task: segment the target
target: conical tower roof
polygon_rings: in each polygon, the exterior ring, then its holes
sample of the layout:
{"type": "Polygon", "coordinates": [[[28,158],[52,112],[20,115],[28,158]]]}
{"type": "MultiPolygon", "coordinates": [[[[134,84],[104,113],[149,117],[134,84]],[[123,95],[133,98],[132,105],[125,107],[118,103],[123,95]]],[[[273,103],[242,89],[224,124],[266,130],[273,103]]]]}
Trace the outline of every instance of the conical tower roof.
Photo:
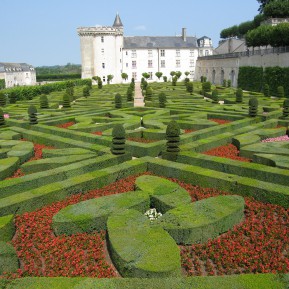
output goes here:
{"type": "Polygon", "coordinates": [[[113,27],[123,27],[123,26],[122,22],[118,13],[117,12],[114,22],[113,27]]]}

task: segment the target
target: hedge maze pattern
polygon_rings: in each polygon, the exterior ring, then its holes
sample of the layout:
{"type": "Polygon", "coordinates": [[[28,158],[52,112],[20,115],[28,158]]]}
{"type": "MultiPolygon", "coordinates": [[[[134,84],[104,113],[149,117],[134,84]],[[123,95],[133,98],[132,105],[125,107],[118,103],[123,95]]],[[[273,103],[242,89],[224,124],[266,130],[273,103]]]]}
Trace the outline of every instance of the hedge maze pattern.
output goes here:
{"type": "MultiPolygon", "coordinates": [[[[129,85],[108,85],[101,88],[94,86],[91,90],[85,86],[73,87],[73,98],[63,91],[37,96],[30,100],[14,101],[1,100],[0,155],[0,240],[0,273],[17,271],[18,265],[16,254],[10,243],[15,229],[12,221],[16,216],[62,200],[69,196],[105,186],[127,177],[148,173],[161,177],[177,179],[186,183],[203,187],[219,189],[236,195],[236,213],[226,219],[225,225],[218,223],[219,231],[210,230],[203,234],[187,227],[187,221],[178,220],[180,198],[186,214],[193,217],[192,208],[204,216],[204,223],[213,218],[212,209],[224,205],[227,201],[212,203],[191,202],[185,190],[175,187],[171,195],[159,194],[166,187],[164,179],[150,182],[149,178],[141,184],[136,181],[136,191],[128,193],[130,205],[125,201],[119,201],[116,215],[109,215],[116,205],[112,202],[104,206],[104,215],[93,216],[92,221],[82,219],[78,224],[71,221],[71,217],[55,215],[53,224],[56,234],[74,234],[78,232],[89,232],[108,229],[108,234],[116,238],[108,244],[115,264],[122,276],[135,277],[147,277],[151,274],[141,268],[134,268],[133,256],[127,256],[126,249],[139,247],[123,240],[121,231],[133,238],[139,233],[140,241],[144,236],[144,231],[148,232],[153,230],[151,244],[163,246],[155,240],[171,238],[176,240],[166,245],[179,262],[172,261],[173,266],[168,269],[171,273],[152,274],[153,277],[180,276],[179,256],[176,244],[202,243],[223,233],[243,219],[243,197],[251,197],[260,202],[281,206],[289,211],[289,143],[287,138],[289,120],[287,101],[283,108],[284,99],[267,97],[260,93],[243,91],[243,97],[232,88],[217,87],[212,91],[203,92],[201,83],[194,83],[194,92],[188,92],[184,83],[178,82],[175,87],[170,83],[150,83],[145,107],[133,107],[133,102],[126,97],[129,85]],[[143,222],[144,210],[153,206],[166,215],[154,230],[148,224],[141,231],[136,222],[143,222]],[[167,156],[167,127],[174,120],[180,128],[180,135],[176,136],[178,143],[178,151],[173,158],[167,156]],[[239,150],[239,156],[251,160],[246,162],[205,154],[205,152],[231,144],[239,150]],[[174,222],[186,227],[182,233],[176,232],[172,226],[174,222]],[[36,145],[42,146],[41,157],[34,157],[36,145]],[[159,95],[166,95],[165,105],[160,105],[159,95]],[[122,100],[121,107],[116,102],[115,95],[120,95],[122,100]],[[136,229],[123,229],[128,225],[136,229]],[[96,219],[100,226],[96,228],[96,219]],[[282,140],[273,142],[269,139],[282,140]]],[[[270,275],[263,275],[263,279],[277,287],[284,281],[276,280],[270,275]]],[[[101,203],[101,199],[93,199],[91,213],[89,204],[84,215],[93,215],[93,208],[101,203]]],[[[130,288],[128,284],[118,285],[111,281],[111,288],[130,288]]],[[[155,279],[156,284],[164,284],[167,279],[155,279]]],[[[188,284],[193,281],[189,279],[179,279],[188,284]]],[[[227,204],[234,207],[232,198],[227,204]]],[[[117,199],[117,195],[103,198],[117,199]]],[[[252,275],[249,279],[259,278],[252,275]]]]}

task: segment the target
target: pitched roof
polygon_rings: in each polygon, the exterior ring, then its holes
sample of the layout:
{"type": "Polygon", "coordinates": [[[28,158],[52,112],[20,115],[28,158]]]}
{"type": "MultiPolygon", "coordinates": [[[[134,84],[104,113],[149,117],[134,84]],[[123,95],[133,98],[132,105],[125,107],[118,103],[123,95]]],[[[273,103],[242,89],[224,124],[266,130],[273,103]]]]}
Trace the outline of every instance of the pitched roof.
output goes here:
{"type": "Polygon", "coordinates": [[[0,70],[1,72],[8,71],[6,72],[11,72],[16,71],[14,72],[21,71],[27,71],[34,70],[33,66],[26,63],[12,63],[0,62],[0,70]]]}
{"type": "Polygon", "coordinates": [[[183,48],[194,48],[198,47],[197,42],[197,38],[195,37],[186,37],[186,41],[185,42],[181,36],[166,36],[162,37],[150,36],[133,36],[131,37],[124,37],[124,49],[150,48],[176,48],[174,49],[183,48]]]}
{"type": "Polygon", "coordinates": [[[122,22],[118,13],[117,14],[114,21],[113,27],[123,27],[123,26],[122,22]]]}

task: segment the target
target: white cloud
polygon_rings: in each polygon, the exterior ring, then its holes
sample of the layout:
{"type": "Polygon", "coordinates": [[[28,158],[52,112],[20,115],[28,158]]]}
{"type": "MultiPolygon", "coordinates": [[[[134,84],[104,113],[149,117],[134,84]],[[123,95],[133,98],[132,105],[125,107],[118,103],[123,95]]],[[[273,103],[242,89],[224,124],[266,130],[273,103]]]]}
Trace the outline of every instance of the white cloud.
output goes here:
{"type": "Polygon", "coordinates": [[[135,26],[134,29],[135,30],[141,31],[145,31],[146,30],[146,26],[144,25],[137,25],[139,26],[135,26]]]}

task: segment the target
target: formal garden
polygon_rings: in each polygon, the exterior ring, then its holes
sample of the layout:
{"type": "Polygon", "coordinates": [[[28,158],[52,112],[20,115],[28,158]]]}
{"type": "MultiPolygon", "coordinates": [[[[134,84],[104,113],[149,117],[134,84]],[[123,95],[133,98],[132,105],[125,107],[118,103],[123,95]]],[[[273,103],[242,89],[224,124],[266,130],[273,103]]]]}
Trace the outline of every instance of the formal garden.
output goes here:
{"type": "Polygon", "coordinates": [[[288,133],[289,105],[287,91],[271,97],[268,86],[261,92],[252,92],[233,88],[228,85],[214,86],[202,78],[202,82],[174,82],[142,83],[145,107],[134,107],[134,81],[126,84],[92,85],[91,80],[74,80],[32,87],[18,87],[0,90],[0,288],[203,288],[234,288],[238,289],[287,288],[289,281],[289,141],[288,133]]]}

